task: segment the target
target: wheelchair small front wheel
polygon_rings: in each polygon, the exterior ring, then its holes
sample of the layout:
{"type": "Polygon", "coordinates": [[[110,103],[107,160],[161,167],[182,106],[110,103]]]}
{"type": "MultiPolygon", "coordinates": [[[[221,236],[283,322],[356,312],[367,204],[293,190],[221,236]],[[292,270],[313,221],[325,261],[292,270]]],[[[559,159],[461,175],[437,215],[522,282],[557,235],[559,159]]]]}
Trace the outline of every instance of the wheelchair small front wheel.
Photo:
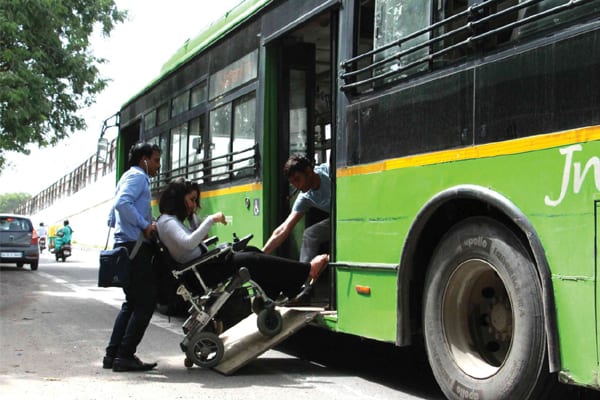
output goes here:
{"type": "Polygon", "coordinates": [[[187,359],[199,366],[205,368],[211,368],[217,365],[223,357],[224,353],[224,345],[220,338],[215,333],[204,331],[202,331],[195,334],[186,350],[187,359]]]}
{"type": "Polygon", "coordinates": [[[264,298],[256,296],[252,299],[252,310],[254,313],[258,315],[259,313],[265,309],[265,302],[264,298]]]}
{"type": "Polygon", "coordinates": [[[265,336],[272,337],[276,335],[281,332],[283,324],[283,320],[280,312],[274,309],[270,308],[264,308],[258,315],[257,320],[257,324],[259,332],[265,336]]]}

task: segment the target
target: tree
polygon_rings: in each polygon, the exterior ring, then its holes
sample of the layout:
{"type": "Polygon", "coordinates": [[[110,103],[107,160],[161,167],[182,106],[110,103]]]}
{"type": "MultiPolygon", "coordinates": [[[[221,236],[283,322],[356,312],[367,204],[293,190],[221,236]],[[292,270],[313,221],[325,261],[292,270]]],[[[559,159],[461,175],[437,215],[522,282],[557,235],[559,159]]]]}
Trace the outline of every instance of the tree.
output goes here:
{"type": "Polygon", "coordinates": [[[9,193],[0,195],[0,213],[12,213],[21,205],[31,198],[31,195],[24,193],[9,193]]]}
{"type": "Polygon", "coordinates": [[[104,36],[109,36],[115,24],[125,20],[127,13],[117,9],[114,0],[0,0],[0,172],[5,161],[5,151],[14,151],[29,154],[27,145],[34,142],[41,147],[53,145],[70,134],[86,128],[85,120],[77,114],[79,110],[94,103],[96,95],[106,87],[108,81],[99,75],[98,65],[106,61],[93,55],[89,48],[90,39],[95,27],[100,27],[104,36]]]}

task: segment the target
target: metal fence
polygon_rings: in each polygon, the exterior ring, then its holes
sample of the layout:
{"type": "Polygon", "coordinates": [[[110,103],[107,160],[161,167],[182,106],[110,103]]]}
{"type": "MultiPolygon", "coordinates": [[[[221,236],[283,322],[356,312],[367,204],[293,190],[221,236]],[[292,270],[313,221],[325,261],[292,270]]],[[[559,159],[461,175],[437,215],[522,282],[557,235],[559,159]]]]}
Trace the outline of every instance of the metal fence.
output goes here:
{"type": "Polygon", "coordinates": [[[62,177],[57,181],[19,206],[15,211],[17,214],[30,215],[35,214],[44,209],[52,206],[54,202],[62,198],[71,196],[87,186],[92,184],[102,177],[112,172],[116,166],[116,138],[109,143],[108,152],[108,156],[105,162],[99,161],[96,153],[94,154],[73,170],[62,177]]]}

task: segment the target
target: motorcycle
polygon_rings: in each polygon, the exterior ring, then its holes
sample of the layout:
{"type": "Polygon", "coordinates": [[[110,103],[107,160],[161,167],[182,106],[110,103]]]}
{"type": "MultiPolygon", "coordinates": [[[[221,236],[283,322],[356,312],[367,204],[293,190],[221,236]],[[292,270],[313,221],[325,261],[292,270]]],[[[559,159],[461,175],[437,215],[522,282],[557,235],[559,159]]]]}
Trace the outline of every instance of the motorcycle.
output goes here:
{"type": "Polygon", "coordinates": [[[45,248],[46,250],[46,238],[44,237],[40,237],[38,241],[38,242],[40,253],[42,253],[45,248]]]}
{"type": "Polygon", "coordinates": [[[71,256],[71,247],[70,243],[64,243],[57,251],[55,248],[55,256],[57,262],[60,258],[63,262],[65,262],[67,257],[71,256]]]}
{"type": "Polygon", "coordinates": [[[67,257],[71,256],[72,252],[71,251],[71,242],[66,240],[63,232],[61,228],[56,234],[57,236],[55,240],[54,252],[56,261],[63,260],[61,261],[65,262],[67,257]]]}

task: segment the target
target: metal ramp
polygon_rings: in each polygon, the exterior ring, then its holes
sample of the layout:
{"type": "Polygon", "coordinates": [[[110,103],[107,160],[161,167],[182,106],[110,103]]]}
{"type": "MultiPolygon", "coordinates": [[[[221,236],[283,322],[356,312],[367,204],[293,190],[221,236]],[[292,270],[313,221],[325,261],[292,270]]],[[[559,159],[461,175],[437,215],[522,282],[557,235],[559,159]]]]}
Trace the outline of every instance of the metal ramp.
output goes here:
{"type": "Polygon", "coordinates": [[[225,349],[223,358],[217,366],[213,367],[213,369],[225,375],[230,375],[265,352],[283,341],[311,322],[324,309],[303,309],[279,308],[283,319],[283,327],[281,332],[273,337],[267,337],[263,335],[258,331],[256,314],[252,314],[220,335],[222,341],[225,349]]]}

